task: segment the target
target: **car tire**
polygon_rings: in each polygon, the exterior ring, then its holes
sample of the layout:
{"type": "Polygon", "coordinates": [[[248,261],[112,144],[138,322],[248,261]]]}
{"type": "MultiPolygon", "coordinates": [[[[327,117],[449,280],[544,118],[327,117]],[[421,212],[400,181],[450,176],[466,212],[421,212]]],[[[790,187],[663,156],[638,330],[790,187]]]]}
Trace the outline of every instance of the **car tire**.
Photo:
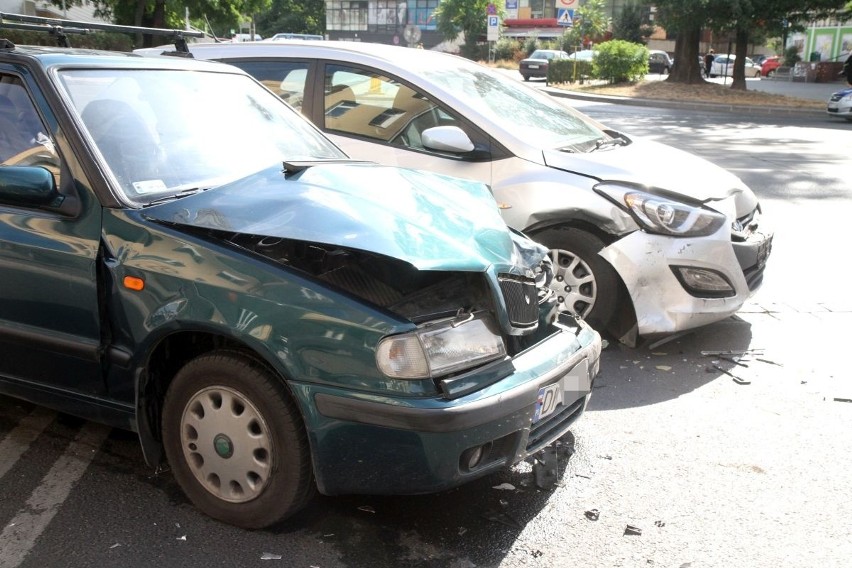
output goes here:
{"type": "Polygon", "coordinates": [[[553,265],[554,277],[550,287],[557,296],[560,309],[582,317],[591,325],[601,331],[607,329],[621,300],[620,279],[614,269],[598,254],[604,247],[604,242],[593,234],[574,228],[557,228],[538,233],[533,238],[550,249],[553,265]]]}
{"type": "Polygon", "coordinates": [[[524,81],[528,81],[530,80],[530,76],[528,75],[522,75],[524,81]]]}
{"type": "Polygon", "coordinates": [[[776,70],[774,69],[767,71],[766,76],[768,78],[773,78],[775,75],[776,74],[776,70]]]}
{"type": "Polygon", "coordinates": [[[163,407],[162,435],[165,452],[175,478],[184,492],[197,508],[213,518],[247,529],[263,528],[281,521],[301,509],[315,492],[307,436],[296,404],[276,377],[253,359],[235,352],[221,351],[202,355],[190,361],[177,373],[168,389],[163,407]]]}

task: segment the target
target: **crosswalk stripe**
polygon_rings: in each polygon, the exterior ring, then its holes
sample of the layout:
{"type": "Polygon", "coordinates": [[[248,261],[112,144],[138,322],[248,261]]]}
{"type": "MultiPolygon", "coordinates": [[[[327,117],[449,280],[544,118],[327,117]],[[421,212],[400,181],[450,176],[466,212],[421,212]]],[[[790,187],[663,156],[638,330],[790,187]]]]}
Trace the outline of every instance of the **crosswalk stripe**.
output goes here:
{"type": "Polygon", "coordinates": [[[26,504],[6,526],[0,536],[0,568],[14,568],[20,565],[39,537],[54,517],[59,507],[68,496],[72,487],[82,476],[99,448],[111,429],[108,427],[90,422],[85,424],[63,454],[56,462],[27,500],[26,504]]]}
{"type": "Polygon", "coordinates": [[[38,407],[28,415],[20,420],[18,424],[0,443],[0,480],[11,469],[24,453],[56,416],[54,412],[38,407]]]}

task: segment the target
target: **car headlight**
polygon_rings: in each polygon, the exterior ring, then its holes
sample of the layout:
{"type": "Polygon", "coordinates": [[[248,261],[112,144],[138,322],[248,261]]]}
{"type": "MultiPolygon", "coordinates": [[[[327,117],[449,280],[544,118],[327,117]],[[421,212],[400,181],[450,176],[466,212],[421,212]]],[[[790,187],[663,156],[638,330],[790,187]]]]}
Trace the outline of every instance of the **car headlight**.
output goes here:
{"type": "Polygon", "coordinates": [[[852,93],[846,95],[839,100],[842,102],[852,102],[852,93]]]}
{"type": "Polygon", "coordinates": [[[376,354],[377,364],[382,373],[389,377],[401,379],[412,379],[435,378],[506,356],[505,346],[492,319],[483,315],[467,314],[463,316],[424,325],[413,332],[387,337],[380,341],[376,354]]]}
{"type": "Polygon", "coordinates": [[[680,237],[706,236],[714,233],[722,227],[726,220],[723,214],[698,204],[691,204],[662,195],[652,193],[629,186],[610,183],[596,185],[595,190],[615,203],[630,214],[644,230],[654,233],[680,237]]]}

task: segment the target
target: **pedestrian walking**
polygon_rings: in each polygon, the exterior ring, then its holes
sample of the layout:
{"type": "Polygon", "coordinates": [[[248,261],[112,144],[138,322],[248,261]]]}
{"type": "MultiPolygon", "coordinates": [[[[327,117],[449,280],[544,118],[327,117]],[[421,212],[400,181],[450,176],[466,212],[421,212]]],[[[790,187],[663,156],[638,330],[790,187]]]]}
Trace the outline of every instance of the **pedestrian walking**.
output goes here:
{"type": "Polygon", "coordinates": [[[852,52],[849,56],[845,62],[842,71],[842,75],[844,75],[846,79],[849,86],[852,86],[852,52]]]}
{"type": "Polygon", "coordinates": [[[710,78],[712,66],[712,64],[715,58],[715,51],[711,48],[708,53],[704,57],[704,69],[706,78],[710,78]]]}

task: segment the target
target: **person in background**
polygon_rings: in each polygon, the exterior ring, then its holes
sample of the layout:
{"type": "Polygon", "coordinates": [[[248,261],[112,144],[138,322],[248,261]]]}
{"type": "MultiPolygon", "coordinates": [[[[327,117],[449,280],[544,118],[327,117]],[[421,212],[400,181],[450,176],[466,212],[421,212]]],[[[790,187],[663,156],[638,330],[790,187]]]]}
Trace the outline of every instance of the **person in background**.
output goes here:
{"type": "Polygon", "coordinates": [[[846,60],[842,69],[842,75],[844,75],[849,86],[852,86],[852,52],[846,60]]]}
{"type": "Polygon", "coordinates": [[[710,77],[712,66],[712,64],[715,58],[715,51],[711,48],[704,58],[704,63],[705,77],[708,78],[710,77]]]}

